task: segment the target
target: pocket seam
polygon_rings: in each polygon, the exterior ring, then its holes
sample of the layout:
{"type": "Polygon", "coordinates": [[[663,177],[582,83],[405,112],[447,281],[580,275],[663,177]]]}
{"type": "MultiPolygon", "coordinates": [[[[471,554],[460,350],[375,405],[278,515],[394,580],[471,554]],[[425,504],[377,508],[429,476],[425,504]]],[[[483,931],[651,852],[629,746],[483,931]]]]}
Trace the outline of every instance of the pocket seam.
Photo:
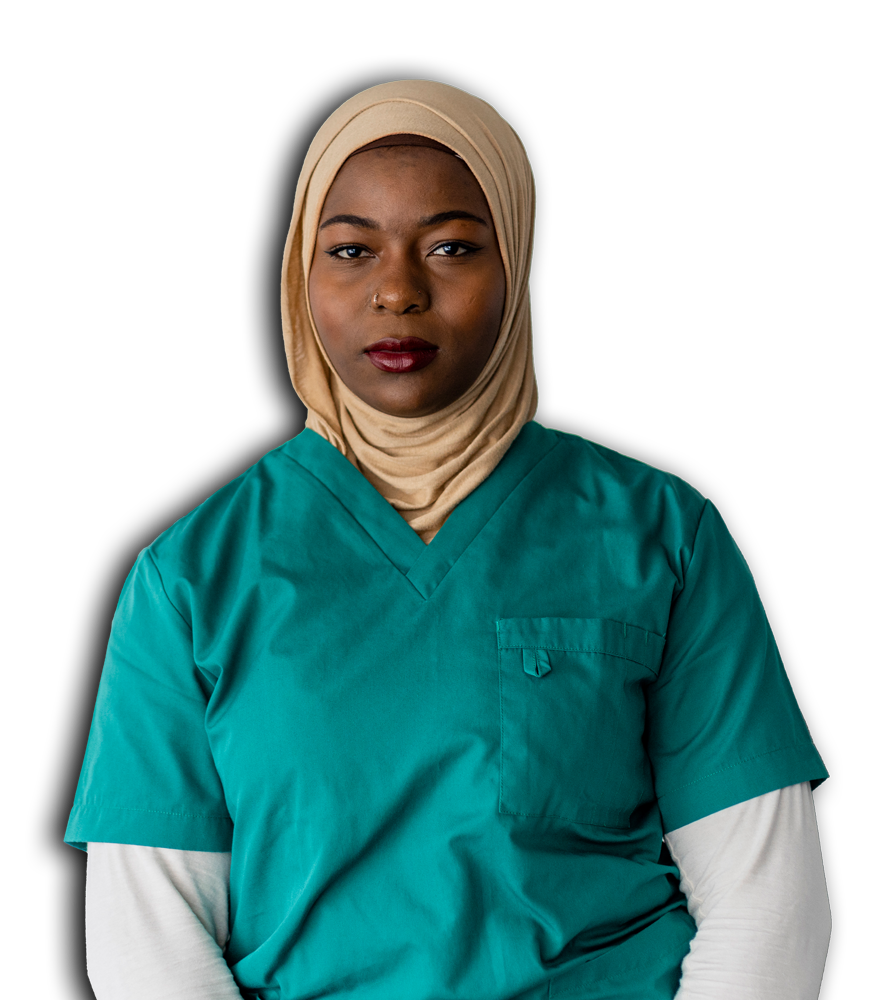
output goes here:
{"type": "Polygon", "coordinates": [[[611,656],[642,666],[654,679],[658,678],[666,636],[638,625],[612,618],[565,618],[557,616],[523,618],[509,617],[496,619],[497,644],[500,649],[544,649],[611,656]],[[554,630],[559,630],[564,623],[582,631],[580,636],[553,635],[554,630]],[[629,635],[636,637],[631,644],[637,648],[627,648],[626,640],[629,635]],[[596,632],[587,640],[583,640],[584,633],[596,632]],[[644,651],[639,648],[642,634],[644,651]],[[619,637],[610,633],[621,632],[619,637]]]}
{"type": "Polygon", "coordinates": [[[651,646],[652,658],[660,659],[665,637],[635,625],[614,619],[600,618],[570,619],[553,616],[544,618],[500,618],[496,620],[500,738],[499,759],[499,793],[498,812],[503,815],[559,821],[573,826],[622,831],[631,828],[631,820],[623,814],[623,810],[602,805],[585,810],[582,815],[522,808],[523,802],[515,802],[520,808],[511,809],[506,801],[506,754],[508,750],[506,727],[506,685],[508,678],[505,657],[526,650],[549,650],[611,657],[638,667],[655,680],[658,676],[657,670],[647,661],[641,659],[641,649],[633,649],[639,656],[627,655],[623,643],[607,633],[595,635],[596,642],[565,642],[563,636],[547,636],[548,622],[573,623],[586,623],[584,627],[591,631],[602,623],[608,623],[610,630],[619,629],[624,637],[630,628],[636,637],[636,644],[641,641],[640,633],[644,633],[643,647],[651,646]],[[520,626],[520,635],[508,633],[520,626]]]}
{"type": "Polygon", "coordinates": [[[655,678],[656,674],[643,660],[636,660],[634,656],[625,656],[621,653],[613,653],[606,649],[596,649],[592,646],[552,646],[544,642],[519,642],[515,645],[505,645],[498,648],[503,649],[554,649],[568,653],[599,653],[603,656],[613,656],[620,660],[627,660],[631,663],[637,663],[639,667],[649,670],[655,678]]]}

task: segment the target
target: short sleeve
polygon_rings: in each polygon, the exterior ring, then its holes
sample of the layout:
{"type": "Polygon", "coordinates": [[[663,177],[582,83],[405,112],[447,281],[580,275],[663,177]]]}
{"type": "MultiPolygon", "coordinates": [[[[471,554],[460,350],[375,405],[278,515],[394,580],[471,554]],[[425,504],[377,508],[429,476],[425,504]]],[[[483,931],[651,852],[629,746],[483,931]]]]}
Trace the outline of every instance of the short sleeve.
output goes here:
{"type": "Polygon", "coordinates": [[[666,832],[758,795],[807,780],[815,787],[828,776],[794,697],[749,568],[715,507],[708,500],[703,508],[681,587],[673,600],[660,673],[648,690],[647,747],[653,770],[656,792],[666,832]]]}
{"type": "Polygon", "coordinates": [[[148,548],[138,558],[124,586],[113,621],[83,765],[64,841],[85,850],[87,842],[107,842],[204,851],[230,851],[233,826],[209,745],[205,722],[210,685],[194,663],[191,627],[167,597],[160,571],[148,548]]]}

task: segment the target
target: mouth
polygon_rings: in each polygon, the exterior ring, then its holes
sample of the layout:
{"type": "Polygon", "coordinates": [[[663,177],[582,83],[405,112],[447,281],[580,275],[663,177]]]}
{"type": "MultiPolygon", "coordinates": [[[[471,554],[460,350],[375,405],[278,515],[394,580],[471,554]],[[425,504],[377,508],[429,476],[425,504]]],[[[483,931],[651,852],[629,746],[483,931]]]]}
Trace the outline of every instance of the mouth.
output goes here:
{"type": "Polygon", "coordinates": [[[427,366],[436,358],[439,348],[431,343],[416,337],[399,339],[386,338],[364,348],[364,352],[375,367],[385,372],[398,373],[405,373],[419,370],[427,366]]]}
{"type": "Polygon", "coordinates": [[[428,340],[421,340],[420,337],[403,337],[402,340],[397,340],[393,337],[388,337],[384,340],[380,340],[376,343],[363,348],[364,352],[367,354],[371,351],[398,351],[404,354],[410,351],[437,351],[438,349],[435,344],[431,344],[428,340]]]}

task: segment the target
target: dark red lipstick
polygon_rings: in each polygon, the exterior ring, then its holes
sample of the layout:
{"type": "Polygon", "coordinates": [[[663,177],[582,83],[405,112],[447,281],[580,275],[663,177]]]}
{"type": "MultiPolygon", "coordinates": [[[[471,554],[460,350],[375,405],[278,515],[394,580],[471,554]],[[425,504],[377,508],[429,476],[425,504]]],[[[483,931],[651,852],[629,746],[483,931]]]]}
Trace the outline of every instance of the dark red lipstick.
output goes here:
{"type": "Polygon", "coordinates": [[[370,361],[380,370],[395,373],[405,373],[419,370],[427,366],[434,360],[439,349],[435,345],[416,337],[398,339],[386,338],[370,345],[364,349],[370,361]]]}

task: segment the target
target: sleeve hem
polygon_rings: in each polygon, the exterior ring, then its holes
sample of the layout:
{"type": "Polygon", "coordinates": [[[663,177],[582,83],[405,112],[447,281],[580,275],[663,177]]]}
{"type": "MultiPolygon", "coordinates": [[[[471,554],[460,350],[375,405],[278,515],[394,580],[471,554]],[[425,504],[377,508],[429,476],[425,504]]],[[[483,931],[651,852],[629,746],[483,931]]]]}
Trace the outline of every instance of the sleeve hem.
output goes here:
{"type": "Polygon", "coordinates": [[[229,816],[193,815],[121,807],[80,805],[73,808],[64,837],[64,842],[86,852],[88,842],[116,843],[187,850],[214,852],[230,852],[232,845],[233,823],[229,816]]]}
{"type": "Polygon", "coordinates": [[[700,779],[658,796],[663,820],[664,832],[670,832],[713,813],[779,788],[807,781],[815,788],[829,775],[813,743],[808,742],[778,749],[727,765],[700,779]]]}

